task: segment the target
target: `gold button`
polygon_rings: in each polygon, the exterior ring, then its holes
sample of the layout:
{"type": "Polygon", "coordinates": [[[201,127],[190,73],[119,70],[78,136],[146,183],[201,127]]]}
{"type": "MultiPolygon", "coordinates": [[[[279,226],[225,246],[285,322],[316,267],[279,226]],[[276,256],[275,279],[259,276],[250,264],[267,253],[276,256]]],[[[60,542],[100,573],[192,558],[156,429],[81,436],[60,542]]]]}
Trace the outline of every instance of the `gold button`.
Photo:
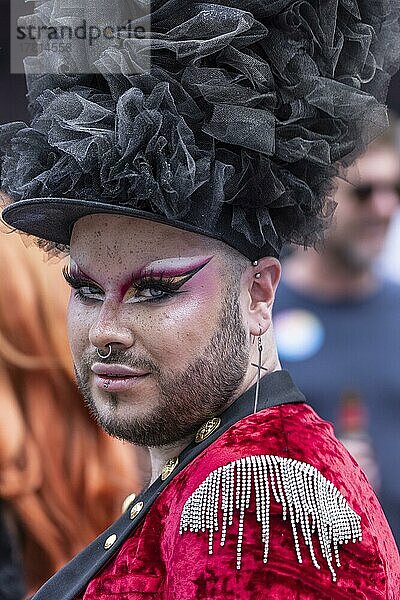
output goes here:
{"type": "Polygon", "coordinates": [[[117,539],[117,535],[115,534],[113,534],[109,536],[104,543],[104,547],[106,550],[112,547],[116,541],[117,539]]]}
{"type": "Polygon", "coordinates": [[[198,443],[202,442],[218,429],[221,423],[221,419],[217,417],[212,419],[211,419],[204,424],[198,431],[195,438],[195,442],[198,443]]]}
{"type": "Polygon", "coordinates": [[[123,502],[122,507],[122,513],[126,512],[126,511],[136,498],[136,494],[134,493],[132,493],[128,495],[123,502]]]}
{"type": "Polygon", "coordinates": [[[130,512],[130,519],[132,519],[132,520],[139,514],[142,509],[144,505],[144,503],[142,502],[137,502],[132,508],[130,512]]]}
{"type": "Polygon", "coordinates": [[[179,463],[179,459],[178,457],[168,460],[167,462],[164,466],[161,472],[161,480],[164,481],[169,477],[179,463]]]}

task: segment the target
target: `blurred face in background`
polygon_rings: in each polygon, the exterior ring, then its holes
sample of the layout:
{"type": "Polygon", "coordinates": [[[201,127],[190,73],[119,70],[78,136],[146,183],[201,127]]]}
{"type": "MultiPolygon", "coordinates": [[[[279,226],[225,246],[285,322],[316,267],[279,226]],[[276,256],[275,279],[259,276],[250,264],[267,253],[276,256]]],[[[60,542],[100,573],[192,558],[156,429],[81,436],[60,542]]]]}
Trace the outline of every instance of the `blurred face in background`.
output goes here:
{"type": "Polygon", "coordinates": [[[370,268],[382,249],[389,226],[399,206],[400,178],[400,159],[394,148],[382,145],[373,147],[348,170],[346,181],[339,179],[335,199],[338,205],[335,214],[335,222],[326,240],[326,250],[335,257],[338,262],[353,270],[362,271],[370,268]]]}

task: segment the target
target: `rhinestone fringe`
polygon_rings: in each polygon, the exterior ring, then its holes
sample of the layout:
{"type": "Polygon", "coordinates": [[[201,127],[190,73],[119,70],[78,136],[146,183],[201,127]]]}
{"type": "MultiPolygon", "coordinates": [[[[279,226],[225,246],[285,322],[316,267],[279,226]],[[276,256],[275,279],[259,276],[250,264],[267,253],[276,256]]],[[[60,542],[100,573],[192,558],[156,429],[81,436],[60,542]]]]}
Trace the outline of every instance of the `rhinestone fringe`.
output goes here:
{"type": "Polygon", "coordinates": [[[263,562],[267,564],[268,558],[270,523],[270,505],[272,496],[282,507],[282,519],[290,521],[297,560],[302,563],[299,539],[300,532],[308,549],[312,562],[316,568],[320,569],[314,550],[312,535],[317,533],[321,554],[325,558],[334,582],[336,578],[335,565],[340,568],[339,546],[350,541],[354,543],[362,539],[360,516],[353,511],[340,491],[312,465],[292,459],[269,455],[244,457],[217,469],[207,477],[187,500],[182,511],[180,526],[180,535],[187,531],[196,532],[208,532],[208,540],[209,554],[213,554],[214,532],[220,532],[220,545],[224,547],[228,528],[233,525],[234,512],[238,514],[239,521],[238,530],[236,565],[239,570],[241,566],[245,514],[250,505],[251,497],[254,489],[256,518],[261,527],[261,540],[263,547],[263,562]]]}

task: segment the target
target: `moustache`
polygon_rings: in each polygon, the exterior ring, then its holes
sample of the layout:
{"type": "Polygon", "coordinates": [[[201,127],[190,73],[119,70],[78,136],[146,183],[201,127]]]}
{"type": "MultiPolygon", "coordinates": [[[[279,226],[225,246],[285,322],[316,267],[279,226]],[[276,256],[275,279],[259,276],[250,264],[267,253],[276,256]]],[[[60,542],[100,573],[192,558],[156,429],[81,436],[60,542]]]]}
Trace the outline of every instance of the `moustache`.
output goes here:
{"type": "Polygon", "coordinates": [[[89,370],[94,363],[100,363],[105,365],[110,364],[118,364],[134,369],[139,369],[148,371],[158,374],[160,371],[158,365],[149,359],[141,356],[129,354],[127,351],[118,349],[112,350],[111,354],[106,358],[100,358],[96,352],[92,353],[92,352],[82,355],[80,363],[85,369],[89,370]]]}

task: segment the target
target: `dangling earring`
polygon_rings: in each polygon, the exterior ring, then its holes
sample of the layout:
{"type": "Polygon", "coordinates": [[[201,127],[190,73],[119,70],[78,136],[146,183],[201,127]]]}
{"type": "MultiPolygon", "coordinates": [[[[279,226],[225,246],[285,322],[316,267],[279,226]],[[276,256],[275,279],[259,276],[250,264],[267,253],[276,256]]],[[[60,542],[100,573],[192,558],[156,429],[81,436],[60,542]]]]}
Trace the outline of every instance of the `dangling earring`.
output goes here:
{"type": "Polygon", "coordinates": [[[252,363],[250,364],[258,369],[256,386],[255,393],[254,405],[254,409],[253,413],[257,413],[257,408],[259,396],[259,391],[261,375],[261,370],[268,371],[262,365],[262,354],[263,350],[262,339],[262,330],[259,324],[259,334],[257,339],[258,343],[258,364],[252,363]]]}

